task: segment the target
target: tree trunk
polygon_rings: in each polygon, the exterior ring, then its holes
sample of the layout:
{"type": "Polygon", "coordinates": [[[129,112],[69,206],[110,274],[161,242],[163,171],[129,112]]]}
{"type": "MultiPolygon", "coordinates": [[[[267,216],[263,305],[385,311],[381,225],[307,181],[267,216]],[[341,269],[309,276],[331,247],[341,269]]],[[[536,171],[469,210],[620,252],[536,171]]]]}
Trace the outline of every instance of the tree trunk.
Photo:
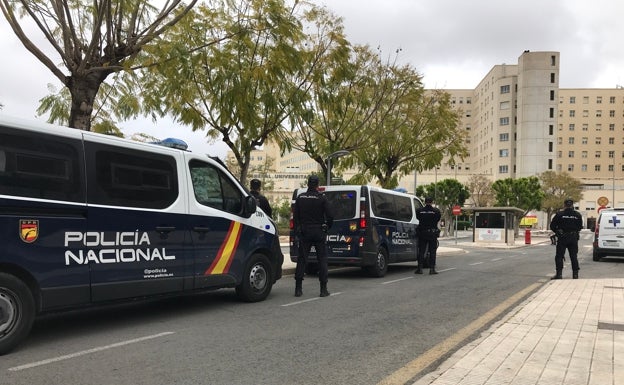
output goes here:
{"type": "Polygon", "coordinates": [[[93,72],[83,76],[71,76],[67,77],[66,85],[70,91],[71,97],[71,110],[68,125],[73,128],[87,131],[91,131],[91,121],[95,98],[100,87],[106,76],[103,72],[93,72]]]}

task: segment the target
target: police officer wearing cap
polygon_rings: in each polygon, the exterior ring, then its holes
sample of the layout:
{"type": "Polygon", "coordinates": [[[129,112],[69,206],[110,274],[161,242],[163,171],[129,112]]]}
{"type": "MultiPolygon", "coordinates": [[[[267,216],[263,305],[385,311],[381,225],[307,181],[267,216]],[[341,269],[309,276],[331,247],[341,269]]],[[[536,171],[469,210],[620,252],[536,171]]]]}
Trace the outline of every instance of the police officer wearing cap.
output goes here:
{"type": "Polygon", "coordinates": [[[427,249],[429,250],[429,259],[430,274],[438,274],[435,269],[436,259],[436,253],[438,245],[438,239],[440,232],[438,224],[441,218],[441,213],[439,209],[432,206],[433,198],[429,197],[425,197],[425,206],[421,207],[416,210],[416,217],[419,221],[418,230],[418,267],[414,274],[422,274],[422,267],[424,264],[424,256],[427,249]]]}
{"type": "Polygon", "coordinates": [[[326,233],[333,223],[333,215],[330,209],[329,203],[325,195],[318,191],[319,179],[315,174],[308,178],[307,186],[308,190],[297,197],[294,205],[293,218],[296,234],[299,239],[299,257],[297,260],[295,275],[296,284],[295,291],[295,296],[298,297],[302,295],[302,282],[304,278],[306,264],[312,246],[315,246],[319,271],[320,291],[320,297],[325,297],[330,295],[327,288],[328,274],[326,242],[326,233]]]}
{"type": "Polygon", "coordinates": [[[550,228],[557,236],[555,261],[556,267],[556,274],[550,279],[562,279],[563,261],[566,249],[568,250],[573,272],[573,279],[578,279],[579,264],[577,259],[579,234],[582,228],[582,217],[580,213],[573,208],[573,199],[566,199],[564,202],[564,209],[556,214],[551,221],[550,228]]]}
{"type": "Polygon", "coordinates": [[[268,216],[272,218],[272,209],[268,200],[264,195],[262,195],[260,191],[261,187],[261,181],[257,179],[252,179],[250,182],[250,193],[256,200],[258,205],[268,216]]]}

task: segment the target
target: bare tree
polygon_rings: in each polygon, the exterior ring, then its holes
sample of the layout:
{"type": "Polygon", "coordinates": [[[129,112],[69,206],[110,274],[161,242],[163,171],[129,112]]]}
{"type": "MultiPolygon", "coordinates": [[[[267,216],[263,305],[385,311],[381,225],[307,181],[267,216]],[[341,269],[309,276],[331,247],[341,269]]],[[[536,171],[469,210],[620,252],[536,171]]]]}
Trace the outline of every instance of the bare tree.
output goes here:
{"type": "Polygon", "coordinates": [[[26,48],[54,74],[68,89],[71,95],[71,107],[68,126],[89,131],[91,127],[91,119],[95,99],[101,85],[110,74],[126,70],[131,70],[132,62],[144,47],[181,19],[195,4],[198,0],[191,0],[187,6],[180,0],[165,0],[159,9],[146,0],[70,0],[0,0],[0,8],[15,34],[26,48]],[[22,24],[24,15],[31,19],[50,45],[50,47],[38,47],[25,32],[22,24]],[[60,58],[61,64],[57,64],[58,58],[49,56],[50,49],[60,58]]]}

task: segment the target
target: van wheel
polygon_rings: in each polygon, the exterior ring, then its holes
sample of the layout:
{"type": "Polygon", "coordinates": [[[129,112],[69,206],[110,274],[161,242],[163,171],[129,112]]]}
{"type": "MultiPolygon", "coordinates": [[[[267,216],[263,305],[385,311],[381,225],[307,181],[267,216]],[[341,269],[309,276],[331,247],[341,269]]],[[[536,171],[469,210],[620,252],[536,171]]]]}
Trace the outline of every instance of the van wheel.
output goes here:
{"type": "Polygon", "coordinates": [[[597,252],[594,251],[593,254],[593,261],[600,261],[600,260],[602,257],[602,255],[597,253],[597,252]]]}
{"type": "Polygon", "coordinates": [[[374,266],[368,266],[368,273],[375,277],[383,277],[387,273],[388,267],[388,255],[387,251],[383,248],[379,248],[377,254],[374,266]]]}
{"type": "Polygon", "coordinates": [[[259,254],[255,254],[251,256],[243,273],[242,281],[236,288],[236,292],[239,298],[247,302],[257,302],[266,299],[272,288],[273,283],[271,266],[269,261],[266,256],[259,254]]]}
{"type": "Polygon", "coordinates": [[[35,315],[35,303],[31,291],[25,283],[14,276],[4,273],[0,273],[0,355],[7,353],[22,341],[29,333],[33,323],[35,315]]]}

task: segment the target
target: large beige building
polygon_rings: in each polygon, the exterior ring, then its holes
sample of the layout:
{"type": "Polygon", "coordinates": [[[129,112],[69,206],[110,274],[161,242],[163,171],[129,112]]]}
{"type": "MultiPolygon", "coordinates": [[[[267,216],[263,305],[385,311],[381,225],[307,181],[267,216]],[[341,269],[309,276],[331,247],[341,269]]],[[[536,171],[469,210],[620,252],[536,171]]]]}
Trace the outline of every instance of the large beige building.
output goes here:
{"type": "MultiPolygon", "coordinates": [[[[546,171],[566,171],[583,183],[585,197],[576,205],[586,218],[596,218],[599,205],[624,207],[624,89],[617,87],[610,89],[559,89],[559,52],[525,52],[520,55],[518,63],[495,65],[474,89],[448,89],[453,105],[461,114],[460,127],[467,132],[468,157],[461,162],[451,165],[445,163],[436,169],[405,176],[400,181],[400,186],[412,192],[416,186],[454,177],[464,184],[472,175],[484,175],[492,180],[533,176],[546,171]]],[[[319,170],[318,165],[303,153],[291,152],[281,156],[273,144],[257,151],[260,157],[273,157],[274,172],[270,174],[275,187],[271,194],[275,198],[289,196],[293,189],[302,185],[310,172],[319,170]]],[[[345,179],[354,173],[346,172],[345,179]]]]}

